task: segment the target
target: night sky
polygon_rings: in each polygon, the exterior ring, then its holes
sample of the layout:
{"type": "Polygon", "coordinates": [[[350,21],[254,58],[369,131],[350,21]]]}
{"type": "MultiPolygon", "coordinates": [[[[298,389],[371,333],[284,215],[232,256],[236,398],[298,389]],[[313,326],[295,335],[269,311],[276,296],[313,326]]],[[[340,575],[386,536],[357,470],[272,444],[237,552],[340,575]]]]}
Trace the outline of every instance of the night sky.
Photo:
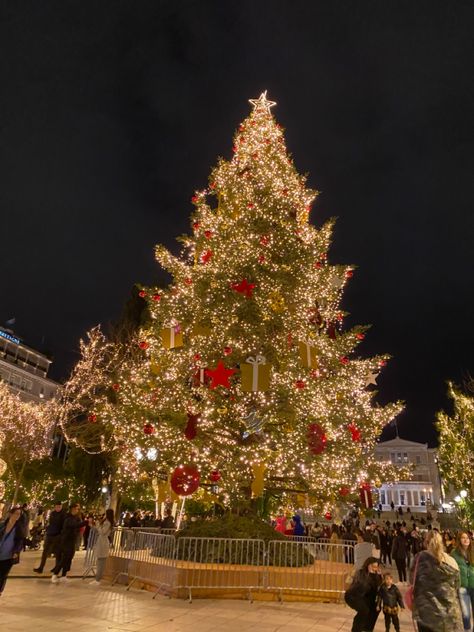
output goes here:
{"type": "Polygon", "coordinates": [[[193,190],[203,188],[219,154],[230,159],[233,132],[250,110],[249,100],[264,91],[279,104],[272,112],[286,129],[286,142],[300,173],[309,172],[308,186],[321,192],[310,219],[317,225],[333,215],[338,217],[329,262],[358,265],[343,302],[350,314],[349,323],[374,324],[360,349],[363,354],[390,353],[394,358],[379,379],[381,401],[404,399],[408,406],[398,422],[402,437],[435,443],[434,412],[446,404],[445,380],[461,381],[473,367],[473,198],[474,7],[471,1],[263,1],[51,1],[3,2],[0,15],[0,136],[1,282],[0,324],[15,316],[15,330],[28,344],[49,350],[54,355],[52,378],[64,378],[76,358],[78,340],[91,325],[116,321],[134,283],[158,284],[164,277],[153,257],[154,244],[163,243],[178,253],[177,234],[188,232],[193,190]]]}

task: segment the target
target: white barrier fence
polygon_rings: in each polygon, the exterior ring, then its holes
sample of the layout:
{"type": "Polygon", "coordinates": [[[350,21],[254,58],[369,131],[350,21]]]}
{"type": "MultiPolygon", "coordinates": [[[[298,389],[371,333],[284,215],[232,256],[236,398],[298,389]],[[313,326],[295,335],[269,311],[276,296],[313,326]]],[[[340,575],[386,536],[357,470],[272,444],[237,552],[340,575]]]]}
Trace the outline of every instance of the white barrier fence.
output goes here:
{"type": "MultiPolygon", "coordinates": [[[[125,529],[115,529],[106,572],[112,575],[112,583],[116,583],[122,576],[126,579],[129,589],[138,582],[155,588],[154,598],[158,593],[170,595],[185,592],[191,602],[193,591],[225,590],[232,592],[244,592],[251,601],[254,591],[267,591],[276,592],[281,600],[284,593],[311,593],[337,600],[343,597],[347,577],[353,570],[353,543],[336,544],[305,538],[302,542],[289,539],[266,542],[257,539],[202,538],[169,535],[155,532],[125,529]]],[[[91,532],[84,567],[84,577],[94,573],[96,560],[94,552],[95,532],[91,532]]]]}

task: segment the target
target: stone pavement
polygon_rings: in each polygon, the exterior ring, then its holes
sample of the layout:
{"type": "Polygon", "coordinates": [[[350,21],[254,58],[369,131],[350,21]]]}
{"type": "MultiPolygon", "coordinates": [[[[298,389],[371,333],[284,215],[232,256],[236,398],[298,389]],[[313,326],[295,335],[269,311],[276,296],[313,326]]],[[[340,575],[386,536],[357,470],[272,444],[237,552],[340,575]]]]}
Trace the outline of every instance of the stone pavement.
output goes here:
{"type": "MultiPolygon", "coordinates": [[[[0,629],[4,632],[62,632],[72,628],[76,632],[281,632],[291,629],[300,632],[350,632],[353,613],[345,604],[306,603],[288,602],[281,604],[276,601],[249,603],[243,600],[195,600],[190,604],[186,601],[158,596],[154,601],[151,593],[135,589],[127,591],[124,586],[112,586],[106,581],[99,587],[91,585],[88,580],[73,579],[67,584],[52,584],[49,580],[49,574],[41,578],[31,572],[39,558],[38,553],[28,551],[22,555],[22,562],[13,568],[0,603],[0,629]]],[[[76,576],[81,575],[84,554],[80,551],[75,558],[73,572],[76,576]]],[[[408,632],[413,629],[409,615],[404,611],[401,617],[402,631],[408,632]]],[[[375,631],[384,632],[383,617],[379,617],[375,631]]]]}

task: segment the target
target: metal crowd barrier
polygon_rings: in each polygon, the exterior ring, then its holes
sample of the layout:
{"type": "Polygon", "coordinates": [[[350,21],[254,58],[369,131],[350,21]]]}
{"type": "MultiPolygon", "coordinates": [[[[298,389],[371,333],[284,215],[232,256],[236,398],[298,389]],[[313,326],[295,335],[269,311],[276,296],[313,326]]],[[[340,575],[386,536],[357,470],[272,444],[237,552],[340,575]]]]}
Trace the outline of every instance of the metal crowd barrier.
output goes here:
{"type": "Polygon", "coordinates": [[[341,597],[345,589],[345,580],[347,575],[345,559],[345,545],[284,541],[279,540],[268,542],[268,568],[266,580],[266,589],[278,592],[281,601],[284,592],[316,592],[324,595],[330,593],[336,596],[341,597]],[[331,561],[335,564],[327,564],[331,561]]]}
{"type": "MultiPolygon", "coordinates": [[[[348,544],[337,544],[306,538],[302,542],[289,539],[271,541],[265,544],[263,540],[244,539],[181,537],[152,532],[121,529],[115,529],[106,573],[112,576],[112,584],[116,583],[120,577],[125,577],[129,589],[137,582],[156,587],[154,597],[160,592],[170,596],[179,590],[185,590],[191,602],[194,590],[210,590],[245,591],[250,601],[253,591],[277,592],[281,600],[284,593],[316,593],[323,597],[341,599],[345,590],[345,581],[352,569],[354,558],[352,541],[348,544]]],[[[93,539],[86,553],[84,577],[94,570],[93,539]]]]}
{"type": "Polygon", "coordinates": [[[188,591],[189,602],[192,602],[192,589],[243,589],[247,591],[248,599],[252,600],[252,590],[264,588],[264,570],[266,553],[264,541],[255,539],[208,538],[182,537],[178,539],[177,552],[177,563],[180,571],[178,577],[177,589],[183,588],[188,591]]]}
{"type": "Polygon", "coordinates": [[[91,529],[89,533],[87,544],[85,557],[84,562],[84,569],[82,577],[82,580],[91,575],[95,575],[97,561],[94,548],[98,537],[98,533],[95,529],[91,529]]]}

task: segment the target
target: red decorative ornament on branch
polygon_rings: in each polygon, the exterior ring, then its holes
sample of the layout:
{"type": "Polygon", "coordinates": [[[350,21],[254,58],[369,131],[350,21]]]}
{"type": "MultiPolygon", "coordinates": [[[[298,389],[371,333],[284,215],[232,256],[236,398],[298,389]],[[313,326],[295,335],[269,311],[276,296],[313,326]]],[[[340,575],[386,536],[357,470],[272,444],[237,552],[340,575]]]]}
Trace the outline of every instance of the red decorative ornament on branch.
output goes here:
{"type": "Polygon", "coordinates": [[[348,425],[348,430],[350,431],[352,440],[354,442],[360,442],[361,438],[361,432],[357,426],[352,422],[348,425]]]}
{"type": "Polygon", "coordinates": [[[150,423],[148,422],[144,425],[143,430],[144,434],[149,435],[150,435],[154,434],[155,430],[154,426],[150,423]]]}
{"type": "Polygon", "coordinates": [[[200,480],[200,474],[195,465],[180,465],[173,471],[170,482],[172,490],[180,496],[187,496],[192,494],[198,489],[200,480]]]}
{"type": "Polygon", "coordinates": [[[186,439],[192,440],[196,437],[197,433],[197,428],[198,422],[200,418],[200,414],[195,414],[189,413],[187,414],[188,420],[184,432],[186,439]]]}
{"type": "Polygon", "coordinates": [[[326,435],[322,427],[317,423],[311,423],[308,427],[307,434],[307,438],[308,446],[309,450],[312,454],[317,455],[321,454],[325,449],[327,441],[326,435]]]}
{"type": "Polygon", "coordinates": [[[240,283],[233,283],[231,286],[233,290],[243,295],[247,298],[252,298],[253,291],[256,285],[253,283],[249,283],[247,279],[243,279],[240,283]]]}
{"type": "Polygon", "coordinates": [[[209,480],[210,478],[211,482],[216,483],[221,479],[221,474],[219,470],[213,470],[215,471],[211,471],[209,475],[209,480]]]}
{"type": "Polygon", "coordinates": [[[342,486],[339,490],[339,494],[341,497],[345,497],[346,496],[350,493],[350,489],[346,486],[342,486]]]}
{"type": "Polygon", "coordinates": [[[325,512],[324,517],[327,521],[330,521],[332,519],[332,515],[330,511],[326,511],[328,512],[325,512]]]}

